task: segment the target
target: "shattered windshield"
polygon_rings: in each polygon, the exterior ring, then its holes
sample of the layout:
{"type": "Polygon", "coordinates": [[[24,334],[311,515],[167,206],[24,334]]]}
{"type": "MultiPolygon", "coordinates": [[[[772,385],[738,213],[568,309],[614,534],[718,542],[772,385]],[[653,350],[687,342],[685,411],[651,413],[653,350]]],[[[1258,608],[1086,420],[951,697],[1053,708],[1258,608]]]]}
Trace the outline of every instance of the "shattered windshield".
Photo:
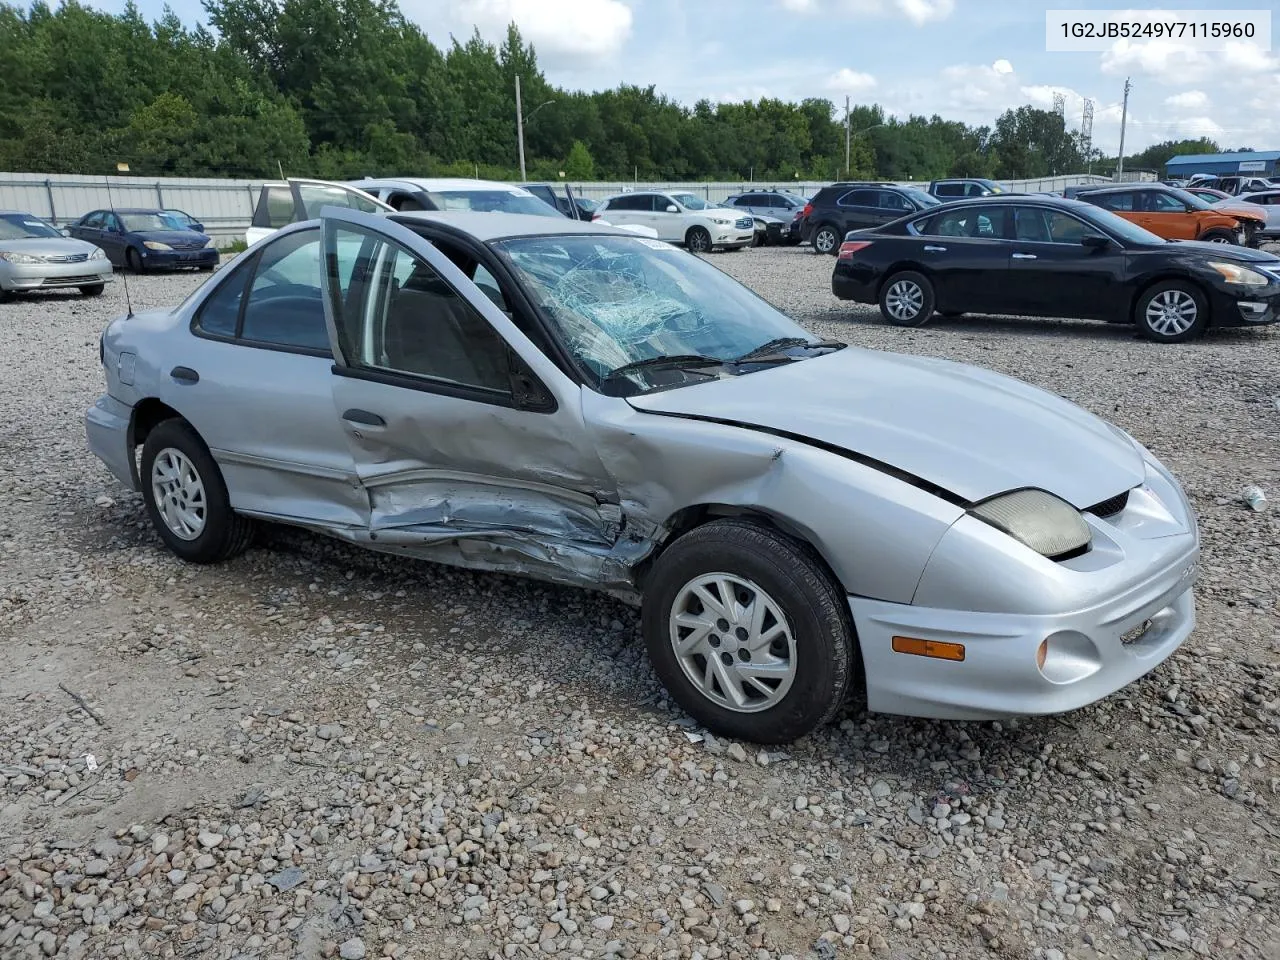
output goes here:
{"type": "MultiPolygon", "coordinates": [[[[700,258],[660,241],[645,238],[570,235],[511,239],[495,245],[506,254],[530,292],[580,362],[602,380],[622,367],[659,358],[698,358],[703,361],[734,360],[775,340],[794,338],[804,344],[814,339],[800,326],[732,278],[700,258]]],[[[639,386],[651,386],[651,370],[637,369],[625,374],[639,386]]],[[[689,376],[706,377],[705,373],[690,371],[689,376]]]]}
{"type": "Polygon", "coordinates": [[[677,193],[670,196],[685,208],[689,210],[702,210],[716,208],[724,205],[710,202],[691,193],[677,193]]]}

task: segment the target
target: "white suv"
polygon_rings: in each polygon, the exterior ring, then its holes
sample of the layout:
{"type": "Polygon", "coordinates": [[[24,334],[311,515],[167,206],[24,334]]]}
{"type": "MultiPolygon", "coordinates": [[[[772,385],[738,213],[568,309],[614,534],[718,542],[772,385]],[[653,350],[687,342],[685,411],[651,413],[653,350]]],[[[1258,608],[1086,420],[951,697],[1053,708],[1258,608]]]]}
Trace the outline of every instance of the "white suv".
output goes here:
{"type": "Polygon", "coordinates": [[[708,252],[717,246],[730,251],[752,245],[756,228],[753,217],[713,203],[688,192],[639,191],[614,195],[604,200],[594,212],[593,220],[605,220],[618,226],[641,225],[655,229],[659,239],[686,246],[693,252],[708,252]]]}

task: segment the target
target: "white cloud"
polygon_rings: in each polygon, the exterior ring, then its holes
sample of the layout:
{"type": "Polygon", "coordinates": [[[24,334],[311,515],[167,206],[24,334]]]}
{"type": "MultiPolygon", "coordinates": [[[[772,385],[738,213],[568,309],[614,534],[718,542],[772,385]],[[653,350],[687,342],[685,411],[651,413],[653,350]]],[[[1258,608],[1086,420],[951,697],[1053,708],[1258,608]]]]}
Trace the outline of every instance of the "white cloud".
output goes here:
{"type": "Polygon", "coordinates": [[[1014,69],[1010,61],[1006,59],[997,59],[992,65],[992,69],[998,74],[1012,74],[1014,69]]]}
{"type": "Polygon", "coordinates": [[[867,73],[855,71],[849,68],[842,68],[828,78],[825,85],[828,90],[838,93],[853,95],[864,93],[876,87],[877,83],[875,77],[867,73]]]}
{"type": "Polygon", "coordinates": [[[1104,73],[1116,75],[1135,73],[1148,75],[1161,83],[1172,85],[1185,85],[1237,75],[1254,75],[1276,70],[1280,65],[1280,60],[1255,44],[1244,42],[1231,42],[1226,49],[1219,51],[1200,50],[1186,43],[1165,39],[1136,42],[1122,38],[1101,55],[1101,67],[1104,73]]]}
{"type": "Polygon", "coordinates": [[[895,0],[895,4],[902,13],[910,20],[917,25],[922,25],[931,21],[947,19],[954,10],[954,0],[895,0]]]}
{"type": "Polygon", "coordinates": [[[1201,90],[1191,90],[1166,97],[1164,102],[1167,106],[1180,110],[1202,110],[1209,106],[1209,97],[1201,90]]]}
{"type": "MultiPolygon", "coordinates": [[[[576,64],[605,61],[618,55],[632,32],[633,16],[631,8],[620,0],[449,0],[449,13],[456,22],[474,24],[486,38],[501,38],[508,24],[515,21],[525,40],[534,46],[540,59],[549,63],[576,64]]],[[[406,11],[413,10],[414,0],[406,0],[406,11]]]]}
{"type": "MultiPolygon", "coordinates": [[[[917,26],[947,18],[954,12],[955,0],[835,0],[829,12],[863,17],[870,16],[902,16],[917,26]]],[[[780,6],[789,12],[809,14],[828,11],[821,0],[777,0],[780,6]]]]}
{"type": "Polygon", "coordinates": [[[1206,116],[1196,116],[1177,120],[1172,124],[1172,128],[1180,138],[1191,138],[1207,137],[1218,140],[1225,132],[1224,128],[1214,119],[1206,116]]]}

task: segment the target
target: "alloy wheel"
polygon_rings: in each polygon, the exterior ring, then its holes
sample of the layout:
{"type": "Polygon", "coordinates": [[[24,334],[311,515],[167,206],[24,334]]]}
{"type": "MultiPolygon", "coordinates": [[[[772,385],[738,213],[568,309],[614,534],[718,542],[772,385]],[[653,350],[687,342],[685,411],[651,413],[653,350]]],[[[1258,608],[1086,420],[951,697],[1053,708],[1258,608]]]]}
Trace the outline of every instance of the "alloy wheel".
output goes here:
{"type": "Polygon", "coordinates": [[[834,232],[827,228],[823,228],[818,231],[814,241],[816,250],[820,253],[829,254],[836,244],[836,236],[834,232]]]}
{"type": "Polygon", "coordinates": [[[1145,314],[1147,323],[1154,332],[1163,336],[1175,336],[1185,333],[1197,320],[1199,309],[1194,298],[1185,291],[1177,289],[1169,289],[1161,292],[1151,299],[1146,308],[1145,314]]]}
{"type": "Polygon", "coordinates": [[[924,303],[924,294],[918,284],[908,280],[899,280],[893,284],[886,293],[885,304],[887,310],[896,320],[907,321],[912,320],[920,313],[924,303]]]}
{"type": "Polygon", "coordinates": [[[153,463],[151,473],[152,492],[156,506],[165,525],[175,536],[188,541],[197,539],[204,530],[207,521],[208,505],[203,481],[191,460],[182,451],[168,446],[158,453],[153,463]]]}
{"type": "Polygon", "coordinates": [[[784,700],[796,677],[796,645],[787,620],[779,604],[754,582],[732,574],[719,572],[702,575],[688,582],[677,594],[669,616],[670,643],[683,673],[699,693],[718,706],[734,712],[753,713],[769,709],[784,700]]]}

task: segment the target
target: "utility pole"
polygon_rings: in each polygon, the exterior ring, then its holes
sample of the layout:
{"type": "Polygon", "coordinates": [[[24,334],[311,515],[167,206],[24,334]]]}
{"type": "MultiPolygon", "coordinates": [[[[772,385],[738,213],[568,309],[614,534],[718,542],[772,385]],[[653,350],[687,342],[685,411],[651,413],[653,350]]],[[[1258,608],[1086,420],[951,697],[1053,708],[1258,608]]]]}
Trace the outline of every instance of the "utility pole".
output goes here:
{"type": "Polygon", "coordinates": [[[1127,104],[1131,87],[1130,78],[1126,78],[1124,89],[1124,93],[1122,111],[1122,120],[1120,134],[1120,141],[1118,161],[1115,174],[1113,179],[1118,182],[1123,172],[1124,154],[1124,144],[1127,116],[1127,104]]]}
{"type": "Polygon", "coordinates": [[[851,125],[850,102],[850,97],[846,94],[846,141],[844,174],[847,178],[849,174],[851,155],[851,125]]]}
{"type": "Polygon", "coordinates": [[[515,90],[517,121],[517,126],[520,172],[521,181],[526,180],[526,166],[524,145],[520,79],[519,75],[515,76],[515,90]]]}

